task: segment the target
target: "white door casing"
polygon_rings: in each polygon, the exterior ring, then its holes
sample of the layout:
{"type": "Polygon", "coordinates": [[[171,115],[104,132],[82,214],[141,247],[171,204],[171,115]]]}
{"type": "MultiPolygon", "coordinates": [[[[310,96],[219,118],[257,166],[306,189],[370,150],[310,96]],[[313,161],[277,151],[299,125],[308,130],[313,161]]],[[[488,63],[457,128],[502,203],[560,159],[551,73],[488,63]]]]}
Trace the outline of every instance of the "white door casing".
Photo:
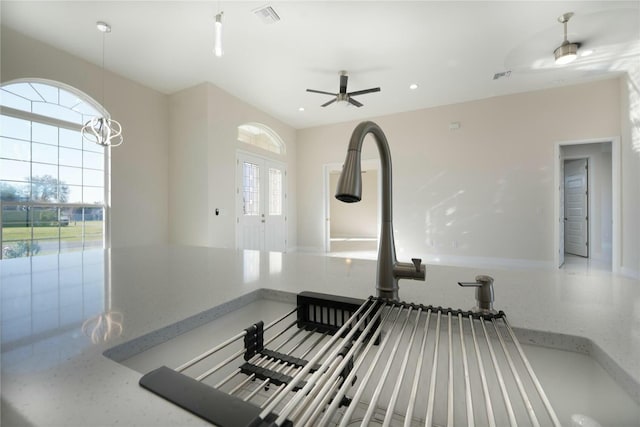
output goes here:
{"type": "Polygon", "coordinates": [[[588,248],[588,180],[587,176],[588,164],[588,159],[576,159],[564,161],[565,232],[565,252],[584,257],[588,257],[589,253],[588,248]]]}
{"type": "MultiPolygon", "coordinates": [[[[612,204],[611,209],[612,225],[611,264],[613,273],[619,273],[625,270],[621,266],[622,239],[621,232],[621,144],[620,136],[607,136],[591,139],[569,140],[558,141],[554,142],[554,194],[553,198],[554,204],[554,217],[559,211],[559,196],[556,192],[562,187],[564,178],[561,174],[561,165],[564,161],[562,154],[563,148],[575,145],[611,143],[611,182],[612,204]]],[[[559,246],[559,240],[560,226],[559,221],[553,221],[554,227],[554,265],[560,265],[559,246]]]]}
{"type": "MultiPolygon", "coordinates": [[[[558,212],[558,222],[560,229],[558,234],[559,244],[559,262],[558,267],[562,267],[565,262],[565,220],[564,222],[565,214],[564,212],[565,208],[565,201],[564,178],[562,182],[559,186],[559,204],[560,208],[558,212]]],[[[560,161],[560,176],[564,177],[564,161],[560,161]]]]}
{"type": "Polygon", "coordinates": [[[242,249],[277,251],[286,251],[286,171],[284,164],[268,159],[238,151],[236,167],[236,196],[237,248],[242,249]]]}

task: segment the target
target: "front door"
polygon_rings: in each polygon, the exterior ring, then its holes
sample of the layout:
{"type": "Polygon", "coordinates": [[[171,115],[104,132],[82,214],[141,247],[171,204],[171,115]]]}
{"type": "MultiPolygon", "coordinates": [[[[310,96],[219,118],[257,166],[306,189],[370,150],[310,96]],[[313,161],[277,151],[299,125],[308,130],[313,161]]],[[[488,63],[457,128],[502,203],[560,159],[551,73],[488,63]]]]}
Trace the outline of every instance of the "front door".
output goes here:
{"type": "Polygon", "coordinates": [[[273,251],[286,251],[286,245],[286,184],[286,171],[284,165],[269,159],[244,153],[239,153],[237,159],[236,197],[237,203],[237,247],[241,249],[249,249],[273,251]]]}
{"type": "Polygon", "coordinates": [[[565,209],[565,252],[567,253],[584,257],[588,257],[588,180],[587,176],[588,166],[587,159],[577,159],[575,160],[566,160],[564,166],[564,187],[565,209]]]}

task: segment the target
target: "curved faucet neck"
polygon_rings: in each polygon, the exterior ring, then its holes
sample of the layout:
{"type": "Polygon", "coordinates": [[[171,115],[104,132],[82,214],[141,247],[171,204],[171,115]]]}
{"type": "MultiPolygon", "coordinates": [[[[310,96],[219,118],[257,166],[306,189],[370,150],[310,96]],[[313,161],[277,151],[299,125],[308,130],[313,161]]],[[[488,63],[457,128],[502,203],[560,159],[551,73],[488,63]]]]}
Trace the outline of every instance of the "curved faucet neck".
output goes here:
{"type": "Polygon", "coordinates": [[[360,201],[362,189],[361,174],[361,150],[364,139],[367,134],[372,133],[380,155],[382,193],[381,208],[381,227],[379,241],[376,286],[379,297],[398,300],[398,279],[403,279],[425,280],[425,268],[420,259],[412,259],[412,263],[399,263],[396,259],[392,219],[392,193],[391,158],[387,139],[380,127],[375,123],[368,121],[359,124],[353,131],[345,160],[336,191],[336,198],[344,202],[351,203],[360,201]]]}
{"type": "Polygon", "coordinates": [[[348,148],[350,150],[356,151],[360,158],[362,145],[367,134],[371,133],[374,137],[380,156],[381,180],[382,187],[381,216],[382,223],[392,223],[392,174],[391,157],[388,143],[385,135],[381,128],[375,123],[370,121],[366,121],[359,124],[353,131],[348,148]]]}

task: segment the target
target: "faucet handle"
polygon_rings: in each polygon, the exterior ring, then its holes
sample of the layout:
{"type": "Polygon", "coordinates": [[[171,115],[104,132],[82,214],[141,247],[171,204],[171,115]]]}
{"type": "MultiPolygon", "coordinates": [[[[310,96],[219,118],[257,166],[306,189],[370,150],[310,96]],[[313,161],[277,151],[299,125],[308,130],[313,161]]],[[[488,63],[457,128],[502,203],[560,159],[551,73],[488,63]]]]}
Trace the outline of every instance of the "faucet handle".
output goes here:
{"type": "Polygon", "coordinates": [[[416,271],[416,272],[420,272],[420,269],[422,260],[419,258],[413,258],[411,259],[415,267],[416,271]]]}

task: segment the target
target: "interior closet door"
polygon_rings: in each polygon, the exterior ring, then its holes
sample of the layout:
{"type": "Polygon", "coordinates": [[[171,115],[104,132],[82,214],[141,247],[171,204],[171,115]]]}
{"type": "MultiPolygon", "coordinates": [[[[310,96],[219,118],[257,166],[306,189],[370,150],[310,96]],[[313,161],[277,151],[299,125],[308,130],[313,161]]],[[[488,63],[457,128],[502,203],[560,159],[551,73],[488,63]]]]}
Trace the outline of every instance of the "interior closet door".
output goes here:
{"type": "Polygon", "coordinates": [[[248,249],[274,251],[286,251],[286,171],[283,164],[264,158],[240,152],[237,159],[237,186],[236,190],[237,206],[237,223],[238,227],[237,240],[237,247],[241,249],[248,249]]]}
{"type": "Polygon", "coordinates": [[[588,181],[587,175],[588,167],[587,159],[565,160],[564,175],[565,205],[565,252],[571,254],[584,257],[588,257],[588,181]]]}

